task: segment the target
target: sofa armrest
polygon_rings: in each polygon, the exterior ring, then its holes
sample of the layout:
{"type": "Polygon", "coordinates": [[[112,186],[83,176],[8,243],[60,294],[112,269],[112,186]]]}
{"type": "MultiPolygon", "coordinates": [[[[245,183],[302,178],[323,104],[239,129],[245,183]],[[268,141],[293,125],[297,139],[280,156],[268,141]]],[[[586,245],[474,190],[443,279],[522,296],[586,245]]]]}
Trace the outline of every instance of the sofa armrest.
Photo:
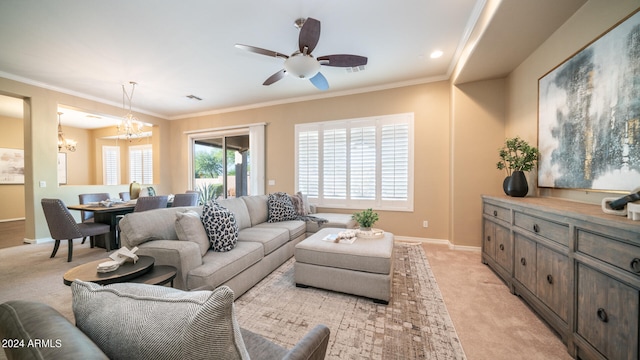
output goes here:
{"type": "Polygon", "coordinates": [[[290,360],[321,360],[325,358],[328,343],[330,334],[330,330],[327,326],[320,324],[311,329],[301,340],[297,342],[295,346],[287,353],[283,359],[290,360]]]}
{"type": "Polygon", "coordinates": [[[154,257],[155,260],[154,265],[167,265],[175,267],[177,271],[176,277],[174,281],[174,287],[183,290],[189,290],[185,287],[187,283],[186,279],[189,272],[195,268],[203,265],[202,257],[199,246],[194,242],[190,241],[170,240],[154,240],[138,245],[137,255],[145,255],[154,257]]]}
{"type": "Polygon", "coordinates": [[[2,345],[11,345],[4,349],[8,360],[17,359],[108,359],[106,355],[82,332],[57,311],[46,304],[27,301],[18,300],[6,302],[0,305],[0,339],[13,342],[2,345]]]}

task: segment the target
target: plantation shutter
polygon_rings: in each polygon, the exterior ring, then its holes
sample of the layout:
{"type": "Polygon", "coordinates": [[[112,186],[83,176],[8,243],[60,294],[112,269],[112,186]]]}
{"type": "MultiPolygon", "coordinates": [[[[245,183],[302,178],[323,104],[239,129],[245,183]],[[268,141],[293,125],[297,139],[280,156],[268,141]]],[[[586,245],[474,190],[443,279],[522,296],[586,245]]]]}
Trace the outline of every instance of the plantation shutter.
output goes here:
{"type": "Polygon", "coordinates": [[[346,199],[347,191],[347,132],[345,128],[340,128],[336,129],[326,129],[323,133],[323,169],[322,173],[323,185],[323,197],[330,199],[346,199]]]}
{"type": "Polygon", "coordinates": [[[406,200],[408,196],[409,164],[409,128],[408,124],[391,124],[382,126],[381,137],[381,196],[383,200],[406,200]]]}
{"type": "Polygon", "coordinates": [[[413,211],[413,113],[391,115],[314,123],[299,124],[295,126],[296,142],[296,189],[314,199],[313,204],[326,207],[363,208],[374,207],[382,210],[413,211]]]}
{"type": "Polygon", "coordinates": [[[351,129],[350,147],[350,196],[352,199],[369,200],[374,200],[376,196],[376,126],[367,126],[365,127],[357,127],[351,129]]]}
{"type": "Polygon", "coordinates": [[[314,131],[306,131],[298,133],[298,139],[297,143],[298,149],[297,153],[298,159],[297,163],[298,167],[298,190],[307,195],[313,197],[318,197],[319,181],[318,177],[319,173],[319,147],[318,130],[314,131]]]}
{"type": "Polygon", "coordinates": [[[103,185],[118,185],[120,182],[120,148],[116,146],[102,146],[103,162],[103,185]]]}
{"type": "Polygon", "coordinates": [[[141,184],[153,184],[153,178],[152,145],[142,145],[140,146],[133,146],[129,148],[129,166],[130,182],[136,181],[141,184]]]}

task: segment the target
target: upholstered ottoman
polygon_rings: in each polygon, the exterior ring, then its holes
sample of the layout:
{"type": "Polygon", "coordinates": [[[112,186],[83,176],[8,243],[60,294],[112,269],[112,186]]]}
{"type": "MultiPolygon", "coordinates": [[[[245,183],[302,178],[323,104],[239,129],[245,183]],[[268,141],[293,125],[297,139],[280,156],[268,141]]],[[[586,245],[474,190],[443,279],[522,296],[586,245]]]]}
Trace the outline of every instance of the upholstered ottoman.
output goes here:
{"type": "Polygon", "coordinates": [[[309,286],[356,295],[372,298],[375,302],[387,304],[390,299],[393,274],[393,246],[394,238],[393,234],[386,232],[381,239],[359,238],[352,244],[337,243],[323,240],[328,234],[336,234],[346,229],[330,228],[324,228],[296,245],[294,253],[295,259],[294,271],[296,286],[303,287],[309,286]]]}

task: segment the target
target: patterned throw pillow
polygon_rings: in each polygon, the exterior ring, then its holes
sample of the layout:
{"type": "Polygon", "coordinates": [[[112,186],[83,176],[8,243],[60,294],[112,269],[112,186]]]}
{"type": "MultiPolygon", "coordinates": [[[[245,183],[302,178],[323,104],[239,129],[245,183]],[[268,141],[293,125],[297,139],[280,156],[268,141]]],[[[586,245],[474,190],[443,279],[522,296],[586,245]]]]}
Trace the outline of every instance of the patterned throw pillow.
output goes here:
{"type": "Polygon", "coordinates": [[[268,196],[268,222],[270,223],[297,219],[298,215],[297,214],[294,206],[289,195],[285,193],[281,192],[270,194],[268,196]]]}
{"type": "Polygon", "coordinates": [[[204,204],[202,215],[202,222],[208,237],[211,244],[211,248],[215,251],[223,252],[231,250],[236,246],[238,238],[238,226],[234,215],[232,212],[213,201],[211,201],[205,205],[204,204]]]}

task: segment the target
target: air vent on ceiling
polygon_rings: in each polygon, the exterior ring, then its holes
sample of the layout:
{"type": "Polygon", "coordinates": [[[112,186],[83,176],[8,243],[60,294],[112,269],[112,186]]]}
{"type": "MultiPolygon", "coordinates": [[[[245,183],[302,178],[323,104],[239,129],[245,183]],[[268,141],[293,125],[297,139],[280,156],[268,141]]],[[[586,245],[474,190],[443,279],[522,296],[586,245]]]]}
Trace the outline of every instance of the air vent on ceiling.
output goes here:
{"type": "Polygon", "coordinates": [[[346,72],[351,73],[355,72],[364,71],[366,69],[365,65],[361,65],[359,66],[351,67],[347,67],[346,70],[346,72]]]}
{"type": "Polygon", "coordinates": [[[203,99],[199,97],[192,94],[191,95],[187,95],[186,97],[193,100],[201,101],[203,99]]]}

